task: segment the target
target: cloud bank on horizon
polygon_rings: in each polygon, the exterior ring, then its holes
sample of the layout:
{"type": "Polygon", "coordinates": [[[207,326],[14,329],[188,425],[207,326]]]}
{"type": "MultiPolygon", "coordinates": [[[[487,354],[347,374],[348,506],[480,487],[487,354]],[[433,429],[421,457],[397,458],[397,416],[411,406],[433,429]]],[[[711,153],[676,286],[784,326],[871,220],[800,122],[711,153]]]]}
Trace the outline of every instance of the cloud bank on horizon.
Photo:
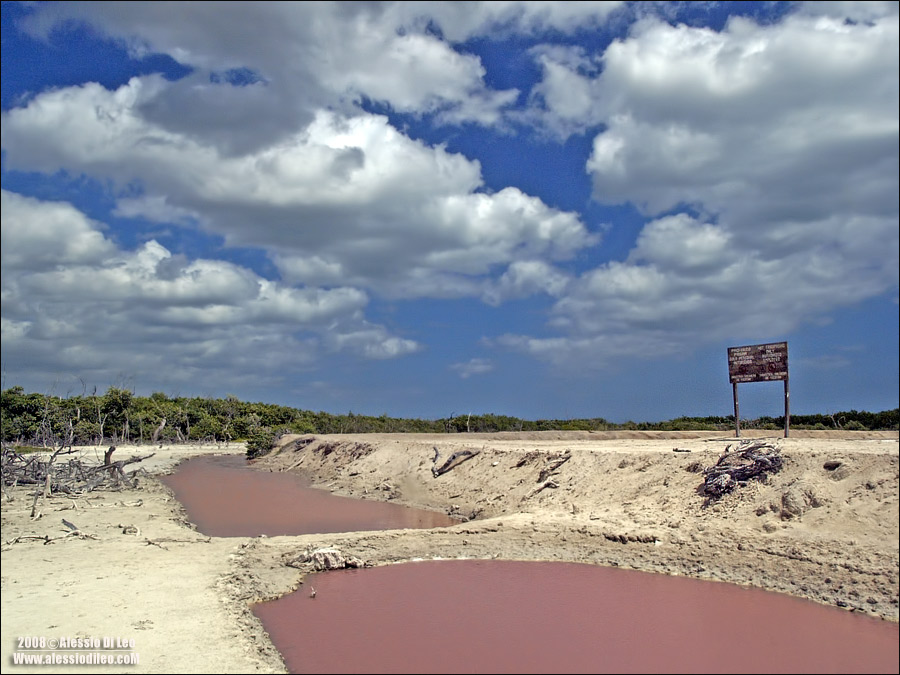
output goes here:
{"type": "Polygon", "coordinates": [[[191,395],[238,396],[316,409],[437,418],[465,406],[526,417],[595,416],[650,419],[730,411],[719,393],[728,376],[716,370],[726,345],[786,340],[803,347],[795,365],[808,371],[810,410],[897,406],[899,5],[895,2],[761,3],[479,2],[289,3],[257,2],[4,2],[3,25],[2,341],[4,386],[72,389],[75,382],[191,395]]]}

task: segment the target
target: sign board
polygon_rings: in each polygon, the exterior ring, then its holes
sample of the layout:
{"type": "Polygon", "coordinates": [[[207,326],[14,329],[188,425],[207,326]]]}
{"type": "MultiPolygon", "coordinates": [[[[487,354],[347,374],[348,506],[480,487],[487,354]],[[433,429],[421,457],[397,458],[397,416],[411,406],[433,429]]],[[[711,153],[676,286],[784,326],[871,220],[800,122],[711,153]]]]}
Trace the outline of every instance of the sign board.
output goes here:
{"type": "Polygon", "coordinates": [[[787,342],[772,343],[728,348],[728,361],[730,381],[733,387],[736,436],[740,438],[740,419],[738,397],[738,383],[784,380],[784,434],[786,439],[789,435],[790,413],[789,397],[788,352],[787,342]]]}
{"type": "Polygon", "coordinates": [[[787,341],[767,344],[734,347],[728,348],[728,360],[730,381],[734,384],[748,382],[788,380],[788,364],[787,341]]]}

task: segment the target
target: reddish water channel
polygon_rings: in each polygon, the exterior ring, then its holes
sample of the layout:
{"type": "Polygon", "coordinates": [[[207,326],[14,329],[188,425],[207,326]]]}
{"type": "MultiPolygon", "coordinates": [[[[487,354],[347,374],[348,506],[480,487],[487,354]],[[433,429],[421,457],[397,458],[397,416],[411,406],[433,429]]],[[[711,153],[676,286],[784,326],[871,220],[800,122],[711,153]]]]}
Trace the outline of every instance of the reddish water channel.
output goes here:
{"type": "MultiPolygon", "coordinates": [[[[253,608],[293,673],[899,673],[900,657],[897,624],[779,594],[721,583],[572,563],[504,561],[443,560],[308,575],[300,591],[253,608]]],[[[218,536],[328,532],[442,526],[415,519],[396,505],[340,498],[312,488],[292,475],[262,473],[245,467],[242,458],[207,458],[183,463],[176,474],[166,479],[201,531],[218,536]]]]}
{"type": "Polygon", "coordinates": [[[788,596],[721,583],[573,563],[501,561],[420,561],[368,569],[319,573],[307,577],[301,591],[254,608],[293,673],[898,673],[898,625],[788,596]]]}
{"type": "Polygon", "coordinates": [[[410,508],[397,504],[336,496],[325,490],[311,488],[308,482],[296,474],[263,472],[248,468],[246,459],[239,455],[219,455],[193,458],[180,463],[175,473],[163,478],[163,482],[173,491],[200,532],[209,536],[257,536],[263,534],[270,536],[395,529],[413,529],[450,526],[459,522],[442,513],[410,508]]]}

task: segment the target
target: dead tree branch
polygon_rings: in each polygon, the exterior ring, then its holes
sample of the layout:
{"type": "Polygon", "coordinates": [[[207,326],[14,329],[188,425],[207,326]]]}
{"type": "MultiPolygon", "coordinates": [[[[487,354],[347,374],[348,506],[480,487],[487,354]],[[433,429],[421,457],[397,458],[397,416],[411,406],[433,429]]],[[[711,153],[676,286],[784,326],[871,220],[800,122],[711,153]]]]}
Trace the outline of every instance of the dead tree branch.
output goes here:
{"type": "MultiPolygon", "coordinates": [[[[125,487],[132,488],[136,486],[135,475],[139,470],[125,472],[124,467],[152,457],[155,453],[117,461],[110,460],[115,447],[111,447],[105,454],[105,461],[100,464],[81,457],[75,457],[66,462],[57,461],[58,456],[74,454],[76,450],[60,448],[48,457],[40,452],[26,456],[8,448],[3,448],[0,463],[3,488],[24,485],[42,486],[37,496],[48,496],[54,492],[75,495],[100,489],[117,490],[125,487]]],[[[32,511],[37,511],[37,498],[32,511]]]]}
{"type": "Polygon", "coordinates": [[[547,457],[547,461],[550,463],[540,471],[538,482],[542,482],[546,481],[548,477],[557,473],[559,468],[572,457],[571,450],[567,450],[561,455],[547,457]]]}
{"type": "Polygon", "coordinates": [[[64,519],[61,520],[67,529],[65,534],[56,537],[34,535],[21,535],[4,542],[4,546],[10,546],[24,541],[33,540],[42,541],[44,545],[50,544],[56,541],[74,537],[81,539],[88,539],[99,540],[98,536],[84,532],[72,523],[64,519]]]}
{"type": "Polygon", "coordinates": [[[545,481],[533,489],[527,494],[523,497],[523,501],[528,499],[534,496],[542,491],[542,490],[550,488],[555,489],[559,487],[559,486],[555,481],[551,480],[545,480],[545,481]]]}
{"type": "Polygon", "coordinates": [[[454,468],[463,462],[480,454],[481,450],[470,450],[468,449],[454,452],[442,465],[438,467],[438,462],[440,454],[436,446],[434,449],[434,454],[432,471],[434,479],[454,468]]]}

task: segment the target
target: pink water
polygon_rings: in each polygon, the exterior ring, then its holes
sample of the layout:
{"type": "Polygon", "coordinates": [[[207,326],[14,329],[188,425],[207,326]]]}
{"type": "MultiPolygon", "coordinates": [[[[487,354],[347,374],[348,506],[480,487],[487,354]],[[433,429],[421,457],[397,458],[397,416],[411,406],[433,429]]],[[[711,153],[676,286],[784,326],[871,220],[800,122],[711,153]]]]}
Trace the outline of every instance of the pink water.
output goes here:
{"type": "Polygon", "coordinates": [[[572,563],[468,560],[416,562],[368,569],[326,572],[308,576],[300,591],[254,608],[292,673],[898,673],[898,625],[784,595],[721,583],[572,563]]]}
{"type": "Polygon", "coordinates": [[[209,536],[228,536],[289,535],[394,529],[412,529],[450,526],[459,522],[442,513],[410,508],[397,504],[335,496],[325,490],[311,488],[308,481],[295,474],[258,471],[248,467],[246,459],[238,454],[192,458],[179,464],[176,472],[163,478],[163,482],[173,491],[200,532],[209,536]]]}
{"type": "MultiPolygon", "coordinates": [[[[721,583],[571,563],[467,560],[422,562],[309,575],[298,592],[253,608],[293,673],[900,673],[897,624],[779,594],[721,583]]],[[[382,502],[341,498],[313,488],[296,475],[255,471],[240,456],[196,458],[181,464],[177,472],[165,479],[202,533],[215,536],[244,536],[317,533],[444,526],[455,524],[448,516],[382,502]]]]}

